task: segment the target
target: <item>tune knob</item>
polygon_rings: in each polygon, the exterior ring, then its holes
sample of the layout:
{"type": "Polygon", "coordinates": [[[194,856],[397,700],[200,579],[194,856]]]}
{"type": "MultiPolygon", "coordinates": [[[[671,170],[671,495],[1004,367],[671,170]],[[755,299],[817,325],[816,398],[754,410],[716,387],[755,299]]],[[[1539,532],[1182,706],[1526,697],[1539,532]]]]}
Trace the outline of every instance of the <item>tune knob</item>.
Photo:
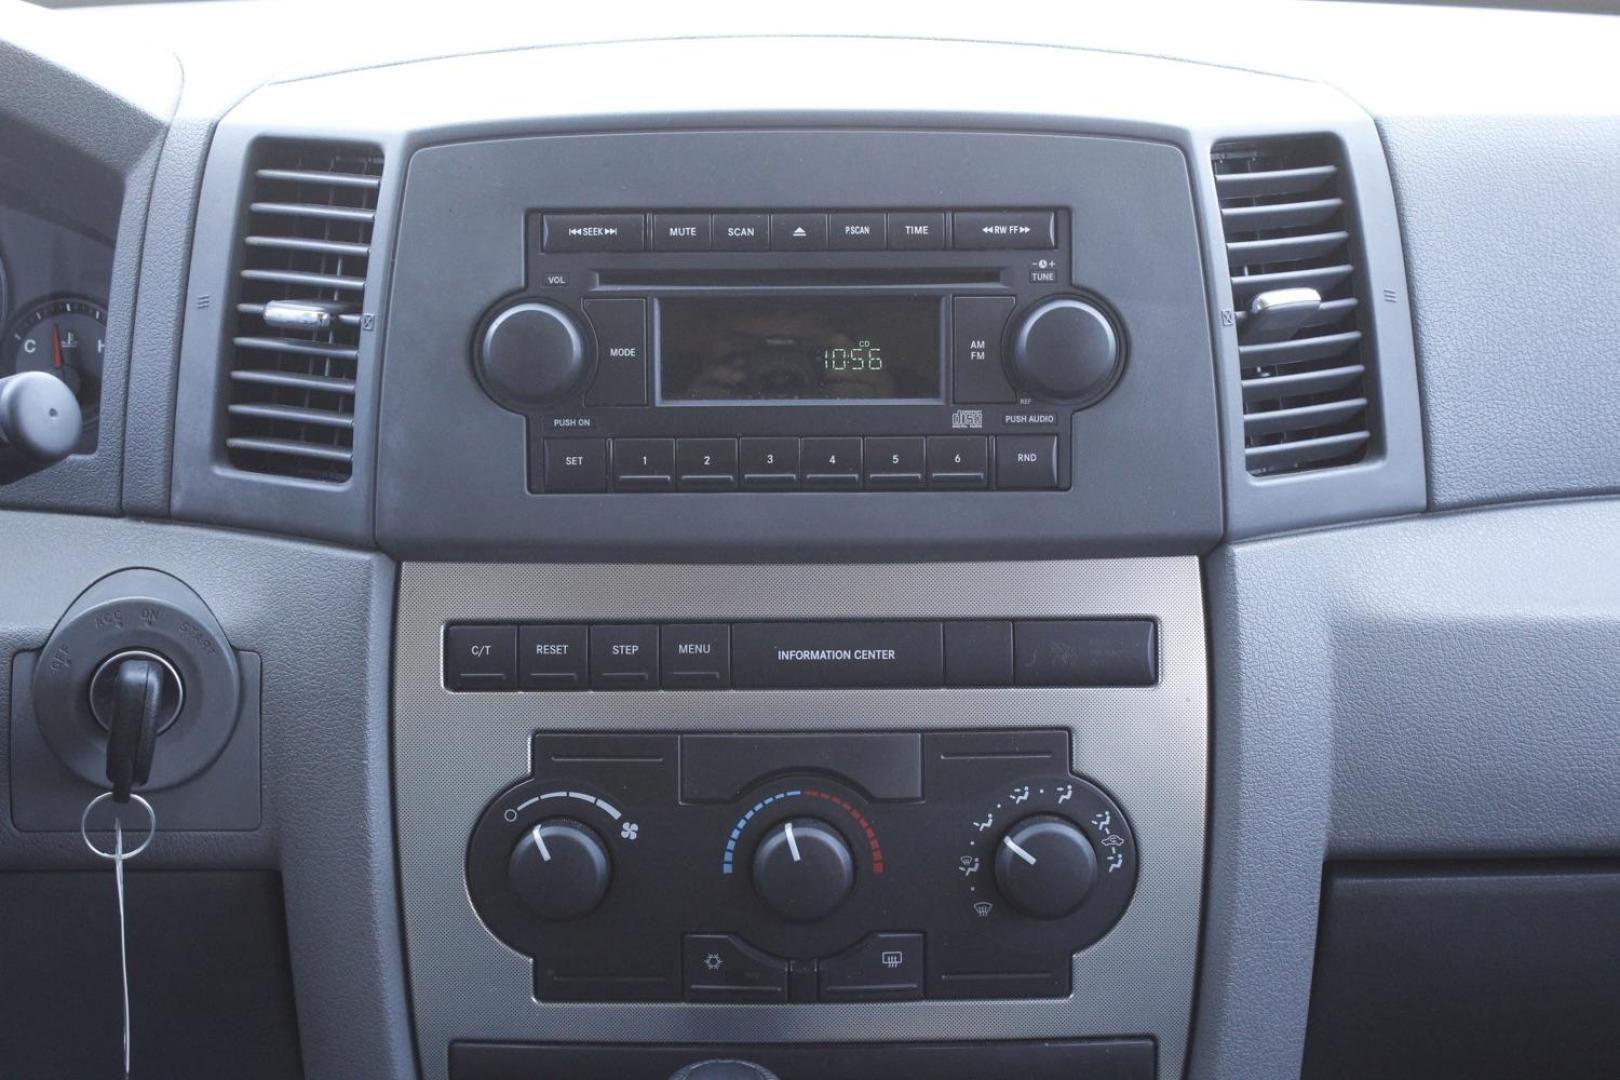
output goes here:
{"type": "Polygon", "coordinates": [[[605,846],[588,826],[572,819],[550,819],[539,823],[522,836],[513,849],[508,865],[508,881],[526,906],[542,918],[549,920],[566,920],[580,917],[595,909],[604,897],[611,882],[611,866],[605,846]]]}
{"type": "Polygon", "coordinates": [[[1098,307],[1077,298],[1061,297],[1045,301],[1026,314],[1015,329],[1008,358],[1010,378],[1021,392],[1038,399],[1087,405],[1101,397],[1112,385],[1120,358],[1119,339],[1112,322],[1098,307]]]}
{"type": "Polygon", "coordinates": [[[805,922],[822,918],[837,908],[849,896],[854,884],[854,859],[846,842],[833,826],[813,818],[794,818],[778,825],[759,843],[753,858],[753,882],[758,895],[777,913],[790,921],[805,922]]]}
{"type": "Polygon", "coordinates": [[[578,387],[587,367],[586,337],[575,319],[557,306],[538,302],[521,302],[505,308],[490,321],[479,343],[477,364],[486,389],[503,404],[518,408],[542,405],[560,399],[578,387]]]}
{"type": "Polygon", "coordinates": [[[1009,901],[1027,915],[1054,920],[1072,912],[1082,904],[1098,878],[1098,868],[1095,850],[1076,824],[1058,815],[1035,815],[1013,825],[1003,836],[995,857],[995,875],[998,886],[1009,901]]]}

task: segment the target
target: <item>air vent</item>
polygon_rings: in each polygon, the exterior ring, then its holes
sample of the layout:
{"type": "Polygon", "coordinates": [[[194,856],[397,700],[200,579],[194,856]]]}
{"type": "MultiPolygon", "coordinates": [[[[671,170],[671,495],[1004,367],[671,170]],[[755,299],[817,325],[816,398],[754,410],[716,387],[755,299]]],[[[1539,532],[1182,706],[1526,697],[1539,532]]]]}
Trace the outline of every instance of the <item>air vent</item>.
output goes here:
{"type": "Polygon", "coordinates": [[[243,230],[241,267],[236,289],[225,446],[231,465],[243,470],[340,484],[351,476],[363,299],[383,160],[377,148],[323,143],[269,141],[258,144],[243,230]]]}
{"type": "Polygon", "coordinates": [[[1374,357],[1362,330],[1354,214],[1340,147],[1324,137],[1218,143],[1212,155],[1231,281],[1239,345],[1247,470],[1256,477],[1341,467],[1364,459],[1373,441],[1374,421],[1369,403],[1374,357]]]}

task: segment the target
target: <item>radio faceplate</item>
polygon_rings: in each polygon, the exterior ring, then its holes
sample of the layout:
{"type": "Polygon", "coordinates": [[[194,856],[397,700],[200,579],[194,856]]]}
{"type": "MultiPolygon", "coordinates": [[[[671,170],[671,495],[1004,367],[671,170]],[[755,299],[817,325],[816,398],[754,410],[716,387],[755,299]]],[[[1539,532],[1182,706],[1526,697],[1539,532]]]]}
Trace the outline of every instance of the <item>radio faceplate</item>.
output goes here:
{"type": "Polygon", "coordinates": [[[395,556],[811,560],[1200,553],[1221,535],[1220,464],[1209,309],[1186,154],[1170,143],[1127,138],[983,131],[798,130],[625,132],[488,139],[422,148],[411,154],[401,209],[383,364],[377,510],[378,539],[395,556]],[[662,304],[720,298],[739,303],[764,293],[793,298],[929,299],[938,305],[940,396],[927,402],[657,404],[662,388],[653,383],[662,304]],[[966,365],[947,355],[952,338],[1042,353],[1067,337],[1116,348],[1106,395],[1087,406],[1061,368],[984,363],[979,370],[1024,384],[1030,404],[961,386],[966,365]],[[882,216],[885,230],[924,215],[951,230],[946,247],[832,250],[833,217],[882,216]],[[752,217],[756,233],[826,214],[828,250],[790,249],[714,250],[716,215],[752,217]],[[957,214],[1053,214],[1051,249],[963,248],[957,214]],[[631,218],[639,251],[543,251],[546,214],[631,218]],[[669,214],[706,222],[711,250],[659,251],[657,223],[669,214]],[[642,354],[624,406],[597,366],[598,346],[642,354]],[[1055,281],[1030,281],[1031,263],[1050,261],[1055,281]],[[989,324],[983,336],[963,332],[969,314],[989,324]],[[690,492],[679,499],[634,496],[639,491],[690,492]],[[832,161],[859,162],[859,170],[825,168],[832,161]],[[565,362],[537,365],[543,351],[565,362]]]}
{"type": "Polygon", "coordinates": [[[1073,409],[1097,401],[1117,377],[1123,335],[1101,301],[1071,291],[1069,212],[1060,209],[976,210],[913,208],[882,211],[619,212],[533,211],[527,217],[525,291],[498,303],[480,327],[475,347],[486,391],[528,420],[529,490],[536,493],[783,490],[1060,490],[1071,484],[1069,439],[1073,409]],[[1075,354],[1096,351],[1074,375],[1075,354]]]}

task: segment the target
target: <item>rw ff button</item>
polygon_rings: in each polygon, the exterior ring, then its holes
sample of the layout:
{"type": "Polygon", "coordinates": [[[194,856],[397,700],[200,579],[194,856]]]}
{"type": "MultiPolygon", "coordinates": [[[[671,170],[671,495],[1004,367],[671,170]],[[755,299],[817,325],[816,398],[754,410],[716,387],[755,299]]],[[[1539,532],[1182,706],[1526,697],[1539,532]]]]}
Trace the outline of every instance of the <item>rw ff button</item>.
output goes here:
{"type": "Polygon", "coordinates": [[[462,625],[446,627],[444,641],[444,675],[446,688],[455,691],[494,691],[516,689],[517,629],[511,626],[462,625]]]}

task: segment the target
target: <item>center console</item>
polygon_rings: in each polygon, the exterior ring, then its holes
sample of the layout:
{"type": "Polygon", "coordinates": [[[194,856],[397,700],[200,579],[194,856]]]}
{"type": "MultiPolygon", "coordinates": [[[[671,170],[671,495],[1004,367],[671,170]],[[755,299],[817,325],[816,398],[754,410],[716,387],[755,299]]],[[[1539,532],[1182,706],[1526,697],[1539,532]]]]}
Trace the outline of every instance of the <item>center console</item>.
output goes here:
{"type": "Polygon", "coordinates": [[[432,1078],[667,1076],[693,1061],[741,1057],[785,1077],[1180,1076],[1191,1017],[1205,840],[1207,673],[1198,556],[1222,531],[1209,306],[1188,157],[1170,141],[1051,133],[806,129],[605,131],[478,139],[414,149],[404,180],[382,370],[377,535],[402,558],[395,663],[395,750],[401,884],[417,1033],[432,1078]]]}

